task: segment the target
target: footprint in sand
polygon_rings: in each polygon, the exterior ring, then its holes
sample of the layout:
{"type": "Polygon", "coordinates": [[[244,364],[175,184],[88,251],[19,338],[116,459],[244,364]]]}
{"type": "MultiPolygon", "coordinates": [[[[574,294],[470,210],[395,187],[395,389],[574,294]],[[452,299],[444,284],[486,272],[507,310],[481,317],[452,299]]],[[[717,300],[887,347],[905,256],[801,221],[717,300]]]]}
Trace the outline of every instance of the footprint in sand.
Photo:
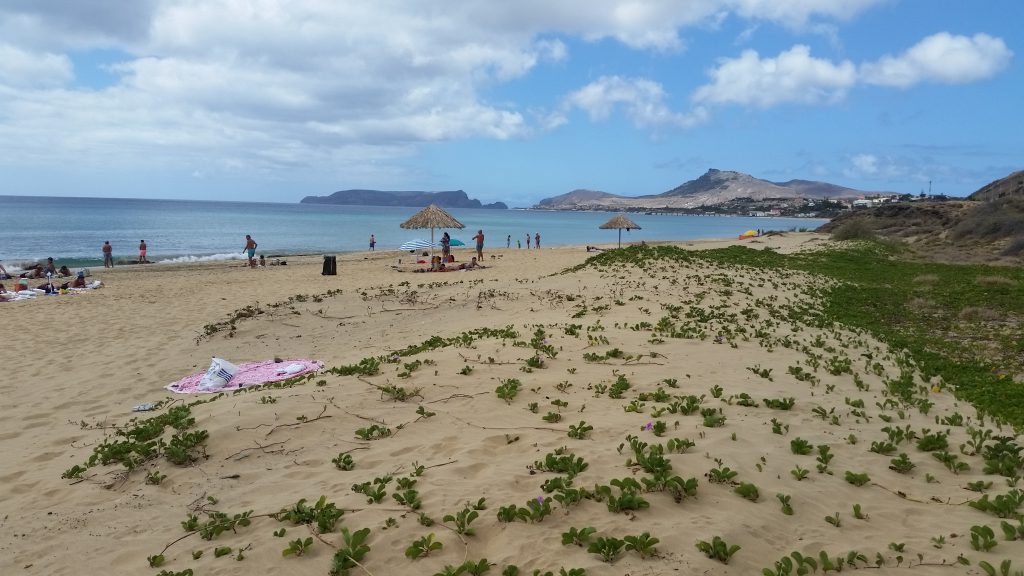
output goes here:
{"type": "Polygon", "coordinates": [[[415,446],[407,446],[391,452],[389,454],[390,457],[397,457],[402,456],[409,453],[417,450],[418,448],[415,446]]]}
{"type": "Polygon", "coordinates": [[[0,484],[6,484],[11,483],[16,480],[22,477],[25,473],[25,471],[18,471],[6,475],[0,476],[0,484]]]}
{"type": "Polygon", "coordinates": [[[29,460],[29,462],[40,463],[44,462],[48,462],[60,456],[64,456],[64,452],[49,451],[51,452],[43,452],[38,454],[29,460]]]}

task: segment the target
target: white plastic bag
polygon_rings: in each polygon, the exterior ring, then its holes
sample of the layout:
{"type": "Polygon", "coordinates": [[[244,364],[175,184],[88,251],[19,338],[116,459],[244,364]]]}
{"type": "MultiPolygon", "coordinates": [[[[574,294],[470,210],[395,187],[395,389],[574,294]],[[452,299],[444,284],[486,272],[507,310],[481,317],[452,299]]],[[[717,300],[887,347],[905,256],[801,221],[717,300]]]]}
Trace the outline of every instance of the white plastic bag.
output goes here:
{"type": "Polygon", "coordinates": [[[203,391],[215,391],[223,389],[233,378],[238,371],[237,366],[221,358],[213,357],[209,368],[198,384],[198,390],[203,391]]]}
{"type": "Polygon", "coordinates": [[[306,368],[305,364],[299,363],[292,363],[285,367],[281,367],[277,368],[276,373],[279,375],[286,375],[296,374],[300,372],[306,368]]]}

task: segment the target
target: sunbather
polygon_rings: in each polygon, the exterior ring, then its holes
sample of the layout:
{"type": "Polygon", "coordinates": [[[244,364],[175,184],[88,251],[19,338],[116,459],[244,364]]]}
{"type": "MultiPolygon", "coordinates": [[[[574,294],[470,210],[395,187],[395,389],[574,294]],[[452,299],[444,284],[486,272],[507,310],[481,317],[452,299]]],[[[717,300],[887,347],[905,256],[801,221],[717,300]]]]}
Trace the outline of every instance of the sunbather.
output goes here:
{"type": "Polygon", "coordinates": [[[84,271],[79,271],[76,277],[70,284],[71,288],[87,288],[84,271]]]}
{"type": "Polygon", "coordinates": [[[487,268],[484,266],[479,264],[476,257],[472,257],[471,261],[468,263],[464,263],[459,265],[458,269],[462,270],[466,270],[476,268],[487,268]]]}

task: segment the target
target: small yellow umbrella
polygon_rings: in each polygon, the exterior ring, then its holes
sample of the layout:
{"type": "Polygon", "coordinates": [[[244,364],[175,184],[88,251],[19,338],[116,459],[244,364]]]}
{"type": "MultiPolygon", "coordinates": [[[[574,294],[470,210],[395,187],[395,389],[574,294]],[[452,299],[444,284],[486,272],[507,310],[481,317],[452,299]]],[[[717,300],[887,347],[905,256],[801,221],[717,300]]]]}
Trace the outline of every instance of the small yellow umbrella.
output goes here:
{"type": "Polygon", "coordinates": [[[601,229],[618,229],[619,233],[618,246],[621,247],[621,233],[622,229],[626,229],[628,231],[634,229],[641,229],[641,227],[624,215],[620,214],[598,227],[601,229]]]}

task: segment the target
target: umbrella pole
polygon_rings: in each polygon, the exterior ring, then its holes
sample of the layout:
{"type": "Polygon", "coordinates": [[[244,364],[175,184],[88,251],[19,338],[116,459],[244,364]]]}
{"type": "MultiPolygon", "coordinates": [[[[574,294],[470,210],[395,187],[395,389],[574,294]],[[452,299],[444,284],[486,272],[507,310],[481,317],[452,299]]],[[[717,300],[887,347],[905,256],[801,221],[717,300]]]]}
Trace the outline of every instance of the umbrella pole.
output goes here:
{"type": "Polygon", "coordinates": [[[431,231],[431,264],[433,264],[434,248],[434,229],[432,226],[431,231]]]}
{"type": "Polygon", "coordinates": [[[618,247],[621,248],[621,228],[619,228],[618,231],[618,247]]]}

